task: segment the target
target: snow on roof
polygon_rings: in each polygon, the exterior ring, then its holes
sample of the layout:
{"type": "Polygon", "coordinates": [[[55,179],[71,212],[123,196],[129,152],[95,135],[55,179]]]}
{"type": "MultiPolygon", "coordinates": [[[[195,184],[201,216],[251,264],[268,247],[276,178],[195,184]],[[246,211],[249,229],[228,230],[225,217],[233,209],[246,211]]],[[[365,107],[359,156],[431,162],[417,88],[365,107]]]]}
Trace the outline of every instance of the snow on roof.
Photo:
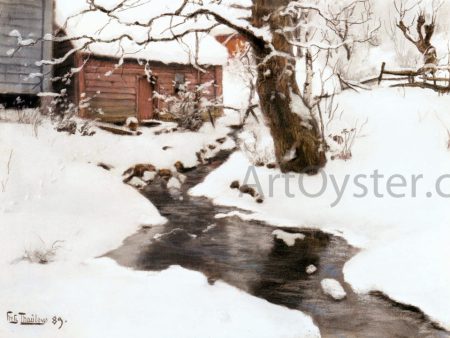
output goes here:
{"type": "MultiPolygon", "coordinates": [[[[203,28],[211,26],[211,22],[200,20],[196,22],[180,23],[167,17],[156,19],[151,29],[132,24],[136,22],[143,23],[164,13],[173,12],[183,2],[179,0],[166,1],[162,0],[127,0],[123,8],[114,12],[118,19],[114,19],[100,11],[91,11],[81,14],[79,13],[90,8],[86,0],[55,0],[55,21],[58,26],[64,28],[68,37],[90,37],[102,40],[118,40],[113,42],[94,42],[83,48],[88,39],[84,38],[72,40],[74,47],[97,55],[121,58],[132,58],[169,63],[189,64],[196,63],[200,64],[221,65],[226,64],[228,55],[226,48],[216,41],[211,35],[203,33],[191,33],[176,41],[162,41],[145,43],[149,36],[156,39],[171,37],[190,28],[203,28]],[[199,42],[197,55],[196,42],[197,38],[199,42]],[[124,35],[130,36],[133,40],[127,39],[124,35]],[[173,29],[167,29],[172,25],[173,29]]],[[[96,0],[95,3],[109,9],[123,0],[96,0]]]]}
{"type": "MultiPolygon", "coordinates": [[[[252,0],[221,0],[220,4],[225,8],[229,15],[231,15],[237,18],[242,18],[251,16],[251,9],[250,9],[253,5],[252,0]]],[[[225,25],[220,25],[214,28],[211,32],[212,36],[230,35],[236,33],[235,30],[225,25]]]]}

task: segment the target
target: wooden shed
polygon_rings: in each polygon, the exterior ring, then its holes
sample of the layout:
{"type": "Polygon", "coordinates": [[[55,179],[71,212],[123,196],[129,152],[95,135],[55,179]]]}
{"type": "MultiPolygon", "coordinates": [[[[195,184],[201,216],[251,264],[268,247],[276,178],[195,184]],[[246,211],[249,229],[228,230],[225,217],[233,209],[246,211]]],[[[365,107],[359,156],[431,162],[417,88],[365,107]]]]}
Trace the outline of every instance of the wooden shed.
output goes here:
{"type": "MultiPolygon", "coordinates": [[[[88,54],[78,52],[64,63],[54,66],[55,77],[66,77],[68,81],[56,82],[54,87],[67,93],[68,102],[77,106],[81,117],[96,118],[110,122],[120,122],[129,117],[136,117],[140,120],[147,120],[157,118],[156,111],[162,107],[163,101],[155,97],[154,92],[164,95],[175,95],[178,83],[188,82],[190,87],[211,82],[208,98],[217,98],[222,96],[222,66],[214,65],[203,65],[204,71],[199,70],[190,65],[172,63],[168,65],[158,61],[146,61],[145,65],[133,59],[126,59],[120,67],[116,69],[118,59],[106,56],[88,54]],[[66,74],[71,74],[71,69],[78,69],[80,71],[67,78],[66,74]],[[151,70],[151,77],[149,78],[146,68],[151,70]]],[[[55,44],[55,56],[57,57],[64,49],[58,48],[58,44],[55,44]]]]}
{"type": "Polygon", "coordinates": [[[9,95],[16,95],[33,96],[39,93],[51,90],[51,69],[45,66],[41,66],[38,62],[44,59],[50,59],[52,56],[52,44],[49,42],[35,44],[17,49],[19,41],[30,41],[40,39],[46,34],[52,32],[53,12],[53,0],[1,0],[0,5],[0,93],[2,97],[9,95]]]}
{"type": "MultiPolygon", "coordinates": [[[[158,118],[155,113],[163,105],[163,101],[157,98],[155,92],[162,95],[175,95],[180,85],[186,82],[191,88],[199,84],[212,83],[207,96],[218,99],[222,94],[222,65],[227,62],[227,50],[211,36],[203,34],[200,42],[192,40],[199,37],[191,34],[182,41],[159,42],[143,47],[129,40],[112,43],[94,43],[83,49],[83,40],[78,39],[54,44],[54,58],[63,58],[70,50],[77,50],[65,62],[55,65],[55,77],[59,79],[55,84],[55,90],[66,92],[68,102],[79,108],[79,112],[82,117],[97,118],[111,122],[120,122],[129,117],[136,117],[140,120],[158,118]],[[199,52],[194,61],[189,45],[199,47],[199,52]],[[194,68],[193,61],[199,65],[194,68]]],[[[121,34],[121,24],[113,25],[110,31],[108,17],[102,17],[102,13],[92,13],[72,19],[73,9],[68,7],[64,0],[56,0],[56,25],[66,28],[59,34],[74,37],[99,31],[109,38],[115,34],[121,34]]],[[[156,14],[154,6],[156,2],[152,2],[149,11],[156,14]]],[[[135,34],[128,26],[123,28],[130,34],[135,34]]],[[[136,18],[140,13],[131,13],[130,17],[136,18]]],[[[141,36],[143,32],[136,32],[136,40],[141,36]]],[[[142,12],[146,8],[142,6],[137,9],[131,8],[142,12]]]]}

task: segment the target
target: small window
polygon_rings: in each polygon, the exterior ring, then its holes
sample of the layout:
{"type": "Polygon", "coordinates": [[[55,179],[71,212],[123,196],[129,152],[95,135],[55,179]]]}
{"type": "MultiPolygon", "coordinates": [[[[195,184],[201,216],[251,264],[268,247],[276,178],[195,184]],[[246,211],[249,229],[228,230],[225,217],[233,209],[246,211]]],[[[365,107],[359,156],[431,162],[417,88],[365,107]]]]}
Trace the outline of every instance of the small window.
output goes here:
{"type": "Polygon", "coordinates": [[[184,74],[178,73],[175,74],[174,88],[175,94],[179,94],[178,93],[185,90],[185,78],[184,74]]]}

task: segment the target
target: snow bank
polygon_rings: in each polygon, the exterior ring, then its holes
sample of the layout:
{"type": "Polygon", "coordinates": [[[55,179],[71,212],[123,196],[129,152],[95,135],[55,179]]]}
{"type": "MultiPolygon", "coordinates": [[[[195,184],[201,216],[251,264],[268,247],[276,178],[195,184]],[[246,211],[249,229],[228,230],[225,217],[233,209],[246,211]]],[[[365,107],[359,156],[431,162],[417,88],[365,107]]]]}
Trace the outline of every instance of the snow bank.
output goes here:
{"type": "MultiPolygon", "coordinates": [[[[290,194],[296,195],[291,198],[287,196],[285,179],[279,178],[274,181],[272,195],[270,191],[270,176],[280,175],[279,171],[260,167],[254,169],[265,194],[264,204],[258,204],[247,196],[240,196],[238,191],[229,188],[231,181],[238,180],[242,184],[252,164],[242,152],[234,153],[225,164],[209,175],[203,183],[191,190],[191,194],[208,196],[218,204],[237,207],[254,212],[244,217],[262,220],[275,225],[316,228],[344,237],[353,245],[364,250],[347,263],[344,270],[346,280],[358,291],[381,290],[394,300],[420,307],[435,321],[450,329],[450,282],[449,247],[446,241],[450,236],[450,217],[447,198],[437,196],[435,184],[438,178],[448,173],[450,158],[447,130],[450,130],[450,97],[437,95],[430,91],[412,90],[380,89],[359,94],[345,93],[336,98],[343,115],[330,122],[327,134],[337,134],[345,128],[363,127],[352,150],[353,157],[348,161],[330,160],[325,170],[324,175],[310,176],[293,175],[289,180],[290,194]],[[407,189],[399,190],[407,195],[401,198],[387,194],[386,183],[388,177],[397,174],[404,176],[408,183],[407,189]],[[364,181],[370,192],[363,198],[354,196],[362,190],[351,182],[358,175],[366,175],[368,179],[364,181]],[[377,197],[369,177],[376,170],[385,177],[379,185],[383,197],[377,197]],[[304,190],[313,195],[321,190],[326,179],[326,189],[317,197],[308,197],[299,190],[299,179],[303,182],[304,190]],[[416,197],[412,193],[412,175],[424,175],[417,185],[416,197]],[[336,192],[335,185],[341,189],[348,175],[350,179],[341,197],[336,192]]],[[[448,177],[442,181],[442,191],[448,194],[450,190],[448,177]]],[[[254,175],[250,174],[249,184],[255,183],[254,175]]],[[[331,142],[333,149],[339,147],[331,142]]]]}
{"type": "MultiPolygon", "coordinates": [[[[39,139],[33,136],[30,126],[3,122],[0,126],[0,179],[4,184],[4,188],[0,195],[0,217],[1,221],[0,234],[2,246],[5,250],[0,263],[6,265],[19,258],[27,251],[50,248],[57,240],[61,248],[57,253],[57,260],[73,260],[77,262],[99,255],[120,245],[123,239],[138,229],[140,225],[165,222],[154,206],[133,189],[123,184],[120,176],[115,176],[101,168],[96,166],[97,162],[90,164],[82,156],[82,149],[77,146],[76,139],[82,137],[70,137],[65,134],[56,133],[48,124],[41,128],[39,139]],[[6,162],[11,155],[9,170],[6,162]]],[[[95,142],[94,139],[86,138],[85,142],[95,142]]]]}
{"type": "MultiPolygon", "coordinates": [[[[142,225],[157,224],[165,221],[153,205],[135,190],[122,182],[122,172],[138,163],[152,164],[159,169],[165,168],[175,171],[174,163],[180,161],[187,167],[198,165],[195,153],[227,134],[229,130],[222,125],[214,129],[206,124],[199,133],[173,133],[157,135],[152,130],[146,129],[141,137],[118,136],[99,130],[91,138],[56,132],[48,121],[44,121],[36,138],[30,125],[10,123],[0,123],[0,217],[1,223],[0,236],[6,252],[2,257],[3,265],[19,259],[27,252],[50,250],[56,242],[59,248],[56,253],[58,261],[73,260],[77,262],[100,255],[120,245],[122,240],[134,232],[142,225]],[[109,172],[96,165],[100,163],[113,167],[109,172]],[[190,140],[189,145],[185,143],[186,137],[190,140]]],[[[225,146],[221,145],[205,155],[211,156],[225,146]]],[[[164,125],[155,131],[162,130],[164,125]]]]}
{"type": "Polygon", "coordinates": [[[243,334],[248,337],[321,337],[311,318],[299,312],[273,305],[220,282],[210,285],[202,274],[175,267],[159,273],[136,272],[119,266],[108,258],[96,258],[117,247],[141,226],[158,224],[165,221],[151,203],[130,186],[123,184],[121,174],[126,168],[137,163],[152,163],[157,167],[172,167],[176,159],[192,165],[196,152],[228,132],[223,126],[213,130],[206,125],[200,133],[174,133],[157,135],[146,129],[141,137],[118,136],[97,130],[96,136],[84,137],[56,132],[47,121],[39,129],[38,137],[34,137],[31,126],[13,123],[0,123],[0,245],[2,252],[0,259],[0,312],[4,314],[0,323],[0,337],[17,338],[61,336],[65,338],[130,337],[235,337],[243,334]],[[26,326],[9,323],[6,315],[9,311],[20,320],[20,312],[46,320],[44,326],[26,326]],[[96,165],[101,162],[113,165],[114,169],[108,171],[96,165]],[[188,136],[190,141],[188,146],[185,141],[188,136]],[[163,151],[163,146],[171,147],[163,151]]]}
{"type": "Polygon", "coordinates": [[[131,337],[135,338],[154,337],[162,338],[183,337],[233,337],[244,336],[249,338],[276,337],[291,338],[302,337],[320,337],[319,331],[313,324],[311,319],[300,312],[273,305],[220,282],[211,287],[202,274],[177,267],[173,267],[159,273],[136,272],[117,266],[113,261],[104,258],[90,261],[80,267],[63,267],[64,275],[60,267],[51,265],[45,267],[25,265],[15,268],[15,279],[0,280],[0,310],[3,314],[8,311],[33,313],[49,319],[49,323],[41,327],[23,327],[12,325],[0,325],[0,337],[43,338],[58,336],[66,338],[131,337]],[[50,322],[54,315],[66,320],[60,330],[50,322]],[[26,297],[22,296],[26,289],[26,297]]]}

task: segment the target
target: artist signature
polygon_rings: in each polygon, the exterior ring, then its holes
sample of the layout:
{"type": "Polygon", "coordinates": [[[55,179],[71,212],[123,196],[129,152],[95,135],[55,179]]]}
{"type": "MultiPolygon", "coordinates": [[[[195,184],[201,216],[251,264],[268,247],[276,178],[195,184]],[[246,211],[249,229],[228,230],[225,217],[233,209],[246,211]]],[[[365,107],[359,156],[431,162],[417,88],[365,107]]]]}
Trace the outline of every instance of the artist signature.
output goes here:
{"type": "Polygon", "coordinates": [[[8,311],[6,314],[8,324],[20,325],[37,326],[41,326],[52,323],[51,324],[60,330],[63,326],[68,321],[59,316],[52,316],[50,322],[48,317],[44,317],[37,314],[30,314],[23,312],[18,312],[8,311]]]}

